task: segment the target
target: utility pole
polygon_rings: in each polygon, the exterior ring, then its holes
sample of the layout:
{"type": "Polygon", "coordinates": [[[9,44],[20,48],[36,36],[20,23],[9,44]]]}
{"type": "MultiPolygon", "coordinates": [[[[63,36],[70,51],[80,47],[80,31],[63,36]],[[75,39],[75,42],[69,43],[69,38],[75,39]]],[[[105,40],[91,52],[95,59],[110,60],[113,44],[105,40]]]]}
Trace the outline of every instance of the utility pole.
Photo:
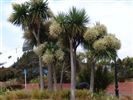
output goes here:
{"type": "Polygon", "coordinates": [[[118,65],[116,61],[117,59],[117,57],[116,57],[114,62],[115,64],[115,94],[118,98],[119,97],[119,93],[118,84],[118,65]]]}
{"type": "Polygon", "coordinates": [[[25,83],[25,90],[27,86],[27,73],[26,69],[24,69],[24,73],[25,83]]]}

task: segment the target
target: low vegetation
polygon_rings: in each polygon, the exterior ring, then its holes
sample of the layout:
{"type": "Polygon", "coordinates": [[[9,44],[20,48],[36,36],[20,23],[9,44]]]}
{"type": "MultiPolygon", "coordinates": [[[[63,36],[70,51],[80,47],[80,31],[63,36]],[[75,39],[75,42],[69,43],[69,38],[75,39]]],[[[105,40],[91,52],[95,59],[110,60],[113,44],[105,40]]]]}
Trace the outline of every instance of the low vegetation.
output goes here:
{"type": "MultiPolygon", "coordinates": [[[[70,97],[70,91],[68,90],[64,90],[56,92],[50,92],[46,90],[45,91],[35,90],[30,91],[22,90],[19,90],[15,91],[8,91],[4,93],[6,94],[0,95],[0,100],[10,100],[25,99],[40,99],[38,100],[43,99],[62,100],[68,100],[70,97]]],[[[100,93],[98,94],[92,93],[87,90],[76,90],[76,99],[79,100],[119,100],[116,97],[108,95],[104,93],[100,93]]]]}

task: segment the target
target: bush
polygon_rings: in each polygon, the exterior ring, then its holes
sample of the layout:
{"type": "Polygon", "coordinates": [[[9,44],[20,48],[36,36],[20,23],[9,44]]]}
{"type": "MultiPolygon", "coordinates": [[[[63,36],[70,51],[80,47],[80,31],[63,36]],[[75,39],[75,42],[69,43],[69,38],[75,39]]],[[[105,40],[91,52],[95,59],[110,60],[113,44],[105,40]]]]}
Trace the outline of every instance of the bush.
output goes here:
{"type": "Polygon", "coordinates": [[[100,67],[96,70],[95,79],[95,83],[94,87],[96,92],[97,92],[101,91],[107,88],[107,86],[113,82],[114,76],[112,72],[111,71],[110,73],[106,67],[104,68],[100,67]]]}
{"type": "Polygon", "coordinates": [[[12,68],[0,68],[0,81],[7,81],[7,80],[15,78],[15,72],[16,70],[12,68]]]}
{"type": "Polygon", "coordinates": [[[16,84],[12,85],[5,87],[10,90],[12,90],[23,89],[24,87],[20,84],[16,84]]]}
{"type": "MultiPolygon", "coordinates": [[[[33,100],[33,99],[38,100],[45,99],[60,100],[69,100],[70,98],[70,90],[64,90],[60,91],[62,90],[55,92],[50,92],[46,90],[45,91],[35,90],[31,91],[21,90],[16,90],[18,91],[14,91],[6,92],[6,94],[2,96],[0,96],[0,100],[18,100],[22,99],[33,100]]],[[[94,94],[87,90],[76,90],[75,95],[76,96],[76,100],[118,100],[117,98],[113,96],[107,95],[104,93],[94,94]]]]}
{"type": "MultiPolygon", "coordinates": [[[[107,86],[113,82],[114,77],[112,72],[109,72],[107,68],[106,67],[98,66],[95,72],[95,81],[94,88],[95,92],[98,92],[102,90],[106,89],[107,86]]],[[[90,83],[90,69],[88,68],[84,69],[83,69],[79,72],[78,77],[78,83],[85,82],[90,83]]]]}
{"type": "Polygon", "coordinates": [[[34,99],[46,99],[50,98],[51,94],[46,90],[47,91],[34,90],[31,92],[31,98],[34,99]]]}
{"type": "Polygon", "coordinates": [[[61,92],[61,90],[57,92],[54,92],[52,98],[55,100],[59,100],[66,99],[64,100],[70,99],[70,91],[68,90],[62,90],[61,92]]]}
{"type": "Polygon", "coordinates": [[[76,91],[76,95],[75,93],[77,99],[82,99],[83,100],[90,99],[91,98],[91,94],[93,94],[87,90],[80,90],[76,91]]]}
{"type": "Polygon", "coordinates": [[[30,98],[30,95],[28,91],[21,90],[17,90],[16,93],[17,100],[18,99],[23,99],[30,98]]]}
{"type": "Polygon", "coordinates": [[[99,92],[98,94],[95,93],[93,97],[94,100],[117,100],[119,99],[111,95],[108,95],[103,92],[99,92]]]}
{"type": "Polygon", "coordinates": [[[8,80],[10,81],[3,82],[2,81],[0,86],[1,88],[2,89],[15,90],[19,89],[23,89],[24,87],[15,80],[8,80]]]}
{"type": "Polygon", "coordinates": [[[4,92],[10,91],[6,88],[2,87],[0,87],[0,95],[4,95],[6,93],[4,92]]]}

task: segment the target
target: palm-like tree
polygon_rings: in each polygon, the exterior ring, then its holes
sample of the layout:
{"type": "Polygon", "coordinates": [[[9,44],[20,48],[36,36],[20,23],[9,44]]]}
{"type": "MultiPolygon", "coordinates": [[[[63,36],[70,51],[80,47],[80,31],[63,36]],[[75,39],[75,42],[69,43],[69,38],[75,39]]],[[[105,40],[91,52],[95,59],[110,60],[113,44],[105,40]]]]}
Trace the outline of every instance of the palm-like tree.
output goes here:
{"type": "MultiPolygon", "coordinates": [[[[38,46],[44,41],[41,41],[41,37],[39,37],[43,34],[45,34],[45,32],[42,33],[41,30],[42,23],[47,20],[48,20],[49,17],[51,17],[51,13],[49,7],[48,9],[48,4],[46,0],[45,2],[42,0],[31,0],[28,2],[26,2],[22,4],[13,4],[13,8],[14,12],[10,15],[9,20],[9,21],[15,25],[20,26],[22,26],[22,29],[25,31],[29,31],[26,33],[31,34],[33,34],[29,36],[32,36],[31,41],[35,40],[34,41],[34,45],[38,46]]],[[[39,56],[39,61],[40,83],[40,88],[43,89],[44,87],[43,80],[42,65],[41,60],[41,56],[39,56]]]]}
{"type": "Polygon", "coordinates": [[[76,50],[78,46],[81,42],[83,38],[83,33],[84,33],[86,29],[86,25],[88,21],[88,18],[84,9],[79,10],[74,7],[73,7],[69,10],[68,14],[61,13],[57,16],[56,16],[55,20],[56,20],[58,24],[59,22],[61,29],[62,27],[62,31],[61,34],[58,35],[62,36],[59,38],[63,38],[65,40],[70,41],[66,43],[63,44],[66,44],[69,49],[70,53],[71,65],[71,100],[75,100],[75,92],[76,76],[76,50]]]}
{"type": "Polygon", "coordinates": [[[94,78],[95,66],[96,62],[97,62],[107,59],[114,60],[116,58],[117,54],[117,50],[120,49],[120,42],[114,35],[108,34],[107,35],[107,30],[105,26],[99,23],[95,23],[97,24],[93,27],[92,28],[88,28],[84,35],[84,39],[85,39],[84,43],[84,47],[87,49],[89,54],[88,55],[88,59],[90,64],[89,64],[91,68],[90,84],[90,89],[93,93],[94,89],[94,78]]]}

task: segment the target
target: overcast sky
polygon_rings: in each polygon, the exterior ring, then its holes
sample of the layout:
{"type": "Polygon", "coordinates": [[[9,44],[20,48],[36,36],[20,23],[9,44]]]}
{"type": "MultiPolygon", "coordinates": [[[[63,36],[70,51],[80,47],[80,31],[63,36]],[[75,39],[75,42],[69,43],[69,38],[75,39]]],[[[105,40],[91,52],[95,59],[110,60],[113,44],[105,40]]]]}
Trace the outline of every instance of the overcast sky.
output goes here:
{"type": "MultiPolygon", "coordinates": [[[[122,45],[120,50],[118,52],[118,56],[121,58],[128,57],[126,56],[133,57],[133,12],[133,0],[48,0],[49,4],[49,6],[54,13],[55,14],[62,11],[65,12],[67,12],[70,7],[75,6],[78,8],[84,8],[90,18],[90,24],[88,25],[92,25],[97,21],[99,21],[101,23],[106,25],[109,33],[111,33],[115,34],[118,39],[120,39],[122,45]]],[[[29,0],[0,0],[0,45],[0,52],[4,52],[2,53],[4,54],[0,55],[0,64],[2,60],[3,62],[8,61],[7,58],[7,56],[12,55],[12,60],[9,61],[12,62],[16,61],[16,55],[19,56],[23,55],[22,54],[21,47],[22,49],[23,41],[24,41],[22,37],[23,36],[23,32],[20,27],[18,27],[14,26],[7,21],[8,18],[12,11],[12,7],[11,4],[14,3],[21,3],[29,0]],[[17,51],[16,53],[16,49],[17,47],[17,51]]],[[[6,66],[10,65],[11,64],[7,64],[6,66]]]]}

